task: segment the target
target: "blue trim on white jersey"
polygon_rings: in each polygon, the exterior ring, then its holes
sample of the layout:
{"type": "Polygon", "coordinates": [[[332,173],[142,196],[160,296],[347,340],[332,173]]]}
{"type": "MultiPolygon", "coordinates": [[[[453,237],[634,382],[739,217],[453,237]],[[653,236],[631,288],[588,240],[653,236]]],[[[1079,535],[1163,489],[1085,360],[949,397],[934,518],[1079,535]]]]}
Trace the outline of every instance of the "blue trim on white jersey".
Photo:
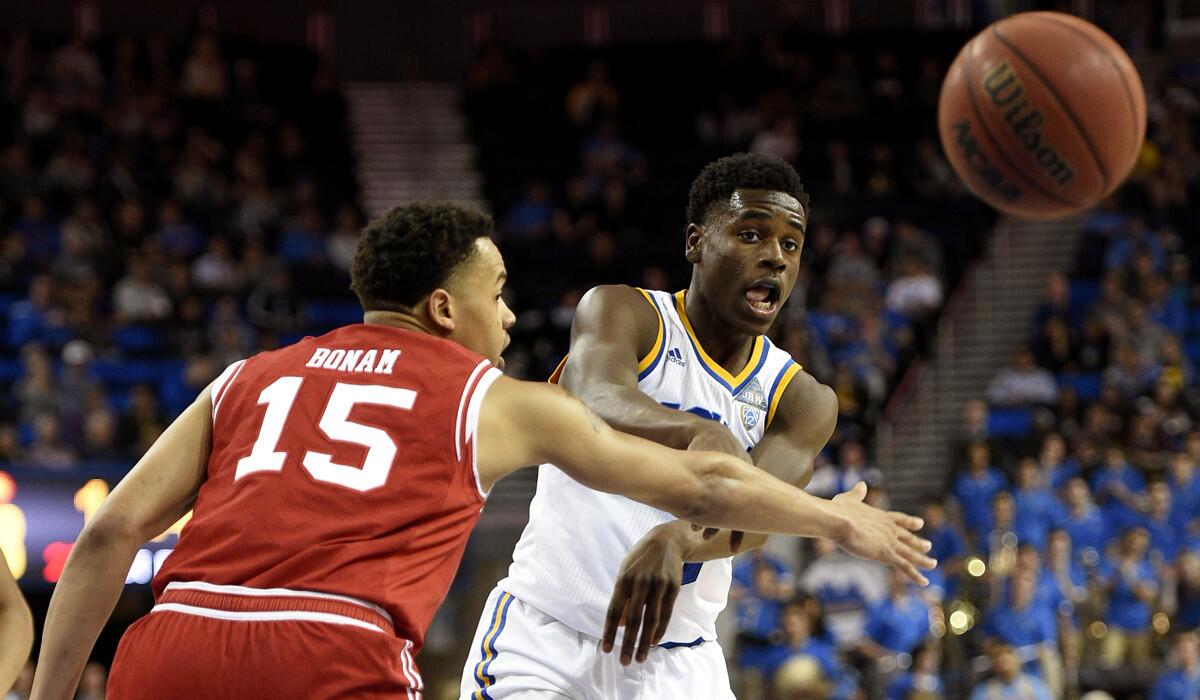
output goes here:
{"type": "Polygon", "coordinates": [[[774,396],[777,390],[778,386],[790,367],[796,364],[794,360],[789,356],[788,360],[776,375],[771,384],[767,397],[767,403],[768,407],[773,405],[774,396]]]}
{"type": "Polygon", "coordinates": [[[650,293],[646,295],[652,303],[659,318],[659,327],[662,334],[662,342],[660,343],[656,354],[650,365],[638,374],[638,381],[642,380],[651,374],[659,364],[666,350],[667,342],[667,318],[663,313],[654,294],[650,293]]]}

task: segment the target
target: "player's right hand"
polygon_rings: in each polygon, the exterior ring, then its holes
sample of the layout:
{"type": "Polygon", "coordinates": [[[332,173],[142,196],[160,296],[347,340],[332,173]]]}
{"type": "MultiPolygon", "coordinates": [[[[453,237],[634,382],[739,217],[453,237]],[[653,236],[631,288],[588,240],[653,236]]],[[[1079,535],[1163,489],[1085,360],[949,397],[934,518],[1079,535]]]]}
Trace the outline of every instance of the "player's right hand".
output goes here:
{"type": "Polygon", "coordinates": [[[930,570],[937,566],[937,561],[925,555],[932,547],[930,542],[914,534],[923,527],[923,519],[900,512],[877,509],[863,502],[867,492],[866,482],[858,482],[853,488],[836,496],[832,499],[845,513],[849,526],[847,533],[838,544],[844,551],[861,558],[875,560],[897,569],[918,585],[926,586],[928,581],[917,568],[930,570]]]}
{"type": "MultiPolygon", "coordinates": [[[[695,435],[689,443],[687,449],[691,451],[710,451],[726,453],[753,464],[752,458],[728,428],[723,425],[714,422],[711,426],[706,426],[695,435]]],[[[731,554],[739,552],[745,532],[734,530],[730,532],[730,548],[731,554]]],[[[720,532],[720,528],[705,528],[701,536],[706,540],[710,540],[720,532]]]]}

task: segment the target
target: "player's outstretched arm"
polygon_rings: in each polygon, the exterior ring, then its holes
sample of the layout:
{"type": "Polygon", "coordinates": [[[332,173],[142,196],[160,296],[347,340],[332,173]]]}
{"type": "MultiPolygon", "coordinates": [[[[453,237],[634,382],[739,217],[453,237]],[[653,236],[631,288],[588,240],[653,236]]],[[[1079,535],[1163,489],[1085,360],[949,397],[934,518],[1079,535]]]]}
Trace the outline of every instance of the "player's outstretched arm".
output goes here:
{"type": "Polygon", "coordinates": [[[162,532],[190,509],[205,477],[210,450],[212,403],[208,388],[172,423],[110,495],[85,526],[73,548],[49,606],[32,695],[35,700],[68,700],[72,697],[96,639],[108,619],[124,585],[124,581],[139,546],[162,532]]]}
{"type": "Polygon", "coordinates": [[[738,459],[721,453],[675,450],[611,429],[582,403],[561,388],[547,384],[523,382],[503,377],[497,379],[484,398],[477,433],[477,465],[484,488],[523,465],[550,461],[588,487],[633,498],[696,523],[731,529],[830,538],[854,554],[901,568],[917,581],[923,580],[915,566],[932,567],[935,563],[924,555],[930,544],[911,533],[922,526],[920,519],[900,513],[884,512],[862,503],[865,487],[830,501],[812,496],[738,459]]]}
{"type": "Polygon", "coordinates": [[[32,615],[12,575],[2,552],[0,552],[0,691],[10,688],[29,657],[34,635],[32,615]]]}

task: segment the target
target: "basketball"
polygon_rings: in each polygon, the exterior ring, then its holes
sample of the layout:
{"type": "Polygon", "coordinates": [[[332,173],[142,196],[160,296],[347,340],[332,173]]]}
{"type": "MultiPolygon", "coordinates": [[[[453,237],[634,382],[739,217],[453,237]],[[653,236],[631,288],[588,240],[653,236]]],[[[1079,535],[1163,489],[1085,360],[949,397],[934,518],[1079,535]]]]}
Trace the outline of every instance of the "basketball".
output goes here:
{"type": "Polygon", "coordinates": [[[943,147],[954,169],[975,194],[1001,212],[1030,219],[1049,219],[1063,216],[1091,207],[1121,184],[1135,162],[1145,134],[1146,108],[1142,82],[1130,58],[1110,36],[1087,21],[1057,12],[1027,12],[996,21],[971,39],[958,54],[943,83],[938,108],[939,132],[943,147]]]}

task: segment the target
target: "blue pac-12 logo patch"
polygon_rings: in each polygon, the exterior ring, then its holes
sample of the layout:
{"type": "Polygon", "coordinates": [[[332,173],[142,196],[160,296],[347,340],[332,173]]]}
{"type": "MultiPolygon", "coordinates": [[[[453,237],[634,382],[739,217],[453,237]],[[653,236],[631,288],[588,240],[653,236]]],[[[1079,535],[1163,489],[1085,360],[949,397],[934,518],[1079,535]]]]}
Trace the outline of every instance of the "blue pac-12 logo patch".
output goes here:
{"type": "Polygon", "coordinates": [[[760,417],[760,411],[752,406],[741,404],[740,409],[742,423],[746,430],[751,430],[758,424],[760,417]]]}

